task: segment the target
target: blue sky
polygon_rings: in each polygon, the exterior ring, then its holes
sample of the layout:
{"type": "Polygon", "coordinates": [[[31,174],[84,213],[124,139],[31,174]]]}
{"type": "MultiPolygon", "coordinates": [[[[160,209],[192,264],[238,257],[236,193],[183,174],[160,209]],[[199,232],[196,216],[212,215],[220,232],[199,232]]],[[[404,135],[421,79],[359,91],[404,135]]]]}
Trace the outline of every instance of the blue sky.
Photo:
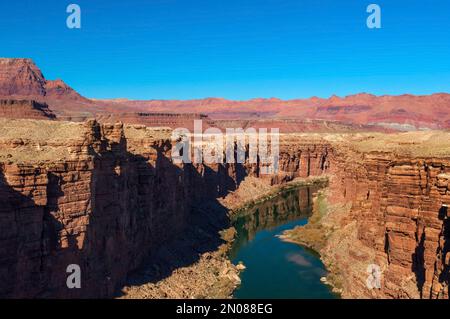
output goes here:
{"type": "Polygon", "coordinates": [[[247,99],[255,97],[277,97],[285,99],[315,96],[345,95],[360,92],[383,94],[450,92],[450,0],[307,0],[132,0],[124,1],[102,0],[39,0],[18,0],[0,2],[0,57],[30,57],[39,65],[48,79],[61,78],[85,96],[100,98],[127,97],[137,99],[188,99],[214,96],[235,99],[247,99]],[[71,3],[80,4],[82,11],[82,27],[79,31],[66,28],[66,6],[71,3]],[[382,29],[372,30],[366,27],[366,6],[375,2],[382,7],[382,29]]]}

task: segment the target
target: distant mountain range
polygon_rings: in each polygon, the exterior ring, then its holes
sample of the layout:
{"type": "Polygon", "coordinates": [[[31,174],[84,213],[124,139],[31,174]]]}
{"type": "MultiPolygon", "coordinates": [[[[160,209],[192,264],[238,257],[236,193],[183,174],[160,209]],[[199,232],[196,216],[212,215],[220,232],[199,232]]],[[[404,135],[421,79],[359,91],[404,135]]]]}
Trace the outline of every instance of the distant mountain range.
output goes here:
{"type": "Polygon", "coordinates": [[[46,80],[40,69],[29,59],[12,59],[0,58],[0,99],[20,99],[33,100],[48,104],[49,108],[60,119],[81,120],[90,117],[107,117],[120,118],[119,114],[127,114],[126,118],[130,118],[129,114],[146,113],[193,113],[206,115],[213,120],[241,120],[255,121],[259,120],[282,121],[321,121],[345,123],[355,125],[374,125],[397,130],[428,129],[450,129],[450,94],[443,93],[421,96],[407,94],[398,96],[379,96],[363,93],[343,97],[333,96],[329,98],[314,97],[307,99],[281,100],[276,98],[265,99],[259,98],[246,101],[235,101],[218,98],[209,98],[194,100],[145,100],[140,101],[124,99],[98,100],[85,98],[61,80],[46,80]]]}

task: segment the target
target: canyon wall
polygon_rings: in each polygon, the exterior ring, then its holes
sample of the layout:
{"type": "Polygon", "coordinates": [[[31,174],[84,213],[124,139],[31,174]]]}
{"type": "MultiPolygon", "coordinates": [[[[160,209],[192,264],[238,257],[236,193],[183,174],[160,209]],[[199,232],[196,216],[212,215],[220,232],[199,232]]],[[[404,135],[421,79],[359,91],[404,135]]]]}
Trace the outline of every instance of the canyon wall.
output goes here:
{"type": "MultiPolygon", "coordinates": [[[[0,166],[1,184],[0,261],[1,269],[0,297],[102,297],[111,296],[130,270],[136,268],[149,251],[182,233],[187,224],[192,201],[210,195],[206,192],[193,198],[193,184],[204,179],[194,169],[187,171],[172,165],[166,153],[170,150],[170,141],[151,137],[139,139],[138,147],[146,152],[134,153],[133,142],[125,139],[122,125],[99,125],[94,122],[87,122],[83,136],[79,140],[66,141],[62,146],[71,152],[71,159],[30,164],[8,160],[0,166]],[[82,269],[82,289],[66,289],[66,267],[70,264],[78,264],[82,269]]],[[[219,176],[209,184],[210,194],[216,189],[211,184],[220,182],[219,176]]]]}
{"type": "Polygon", "coordinates": [[[122,126],[100,126],[90,121],[87,126],[83,137],[76,141],[70,141],[62,145],[72,153],[71,159],[31,164],[3,163],[1,167],[1,188],[0,197],[5,205],[1,205],[1,275],[0,296],[5,297],[88,297],[111,296],[117,283],[121,281],[129,270],[137,266],[145,253],[144,247],[150,248],[163,242],[182,230],[188,211],[179,174],[175,169],[155,169],[155,165],[164,165],[162,149],[149,148],[148,158],[141,158],[127,152],[122,126]],[[66,289],[66,267],[70,264],[77,264],[82,268],[82,289],[66,289]],[[167,191],[156,194],[153,189],[157,186],[167,191]],[[169,224],[173,232],[166,231],[169,224]]]}
{"type": "Polygon", "coordinates": [[[344,297],[364,298],[449,298],[448,285],[450,260],[449,247],[450,243],[447,207],[450,203],[450,158],[406,157],[389,152],[375,151],[368,153],[346,150],[335,153],[331,175],[329,193],[330,213],[321,223],[323,232],[327,234],[327,244],[321,250],[322,257],[332,273],[337,274],[337,284],[342,290],[344,297]],[[369,289],[365,283],[369,275],[368,268],[371,264],[379,266],[381,271],[381,287],[377,289],[369,289]]]}

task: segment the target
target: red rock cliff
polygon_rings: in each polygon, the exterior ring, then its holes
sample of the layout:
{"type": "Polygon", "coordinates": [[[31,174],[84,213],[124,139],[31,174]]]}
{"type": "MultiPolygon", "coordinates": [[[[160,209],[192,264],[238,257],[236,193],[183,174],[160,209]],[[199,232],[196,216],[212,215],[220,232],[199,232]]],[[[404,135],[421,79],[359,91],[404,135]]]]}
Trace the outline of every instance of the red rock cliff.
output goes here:
{"type": "MultiPolygon", "coordinates": [[[[138,154],[128,149],[122,125],[100,125],[89,121],[84,127],[76,129],[83,134],[61,142],[49,141],[50,147],[61,159],[42,160],[36,155],[37,160],[20,161],[20,151],[12,150],[0,167],[1,230],[0,241],[1,278],[0,293],[1,297],[100,297],[111,296],[130,270],[136,268],[148,252],[181,233],[186,225],[191,203],[189,194],[190,176],[171,164],[166,153],[171,147],[167,140],[149,137],[138,141],[146,153],[138,154]],[[68,290],[66,286],[66,267],[71,263],[81,265],[83,289],[68,290]],[[59,147],[63,154],[56,152],[59,147]]],[[[15,148],[25,147],[23,139],[15,148]]],[[[58,127],[52,126],[54,132],[58,127]]],[[[128,147],[133,148],[132,141],[128,147]]]]}
{"type": "Polygon", "coordinates": [[[329,244],[324,251],[325,260],[335,264],[335,270],[342,273],[344,295],[354,297],[409,298],[448,298],[449,262],[449,226],[447,212],[447,207],[450,203],[450,161],[446,159],[414,158],[404,158],[382,153],[364,155],[358,165],[343,162],[337,165],[338,169],[331,183],[332,203],[347,203],[351,205],[350,212],[336,223],[340,230],[330,237],[329,244]],[[377,264],[382,268],[381,289],[368,289],[365,282],[368,276],[367,269],[368,264],[377,264]]]}

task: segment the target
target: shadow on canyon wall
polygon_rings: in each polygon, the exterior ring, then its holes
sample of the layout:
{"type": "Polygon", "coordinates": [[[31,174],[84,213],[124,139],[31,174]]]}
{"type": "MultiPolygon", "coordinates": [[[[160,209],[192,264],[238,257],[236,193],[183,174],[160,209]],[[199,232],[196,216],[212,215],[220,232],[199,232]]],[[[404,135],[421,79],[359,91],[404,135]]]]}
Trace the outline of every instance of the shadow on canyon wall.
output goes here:
{"type": "MultiPolygon", "coordinates": [[[[153,249],[138,269],[128,276],[127,285],[140,285],[148,283],[155,283],[171,275],[174,270],[191,265],[198,261],[202,254],[215,251],[225,242],[220,235],[220,231],[231,227],[227,208],[221,205],[217,199],[225,196],[231,191],[235,191],[247,174],[245,167],[241,164],[237,164],[233,167],[235,176],[230,175],[229,164],[215,166],[215,170],[205,165],[183,164],[182,168],[175,165],[164,154],[164,150],[160,147],[155,147],[157,154],[157,167],[163,167],[166,172],[182,177],[182,184],[186,202],[189,203],[187,209],[187,218],[182,229],[175,234],[171,240],[160,243],[159,247],[153,249]]],[[[118,290],[117,297],[123,294],[118,290]]]]}
{"type": "MultiPolygon", "coordinates": [[[[450,260],[449,256],[450,252],[450,217],[448,214],[448,207],[442,206],[439,213],[439,219],[443,221],[443,226],[442,233],[444,242],[441,253],[441,259],[443,262],[443,269],[439,277],[439,281],[445,285],[449,290],[450,278],[450,260]]],[[[450,300],[450,291],[448,294],[450,300]]]]}
{"type": "Polygon", "coordinates": [[[422,299],[423,292],[423,288],[425,281],[426,270],[425,269],[425,260],[424,256],[425,248],[424,244],[425,242],[425,233],[423,229],[422,233],[418,246],[417,246],[413,255],[413,265],[412,270],[415,274],[416,277],[417,287],[421,297],[422,299]]]}
{"type": "Polygon", "coordinates": [[[216,250],[223,242],[218,231],[230,227],[226,209],[216,199],[236,189],[247,173],[245,167],[235,167],[232,177],[227,165],[219,165],[216,170],[206,166],[198,167],[190,164],[179,167],[173,164],[165,154],[167,145],[155,146],[157,158],[154,166],[149,163],[148,158],[127,152],[126,139],[118,143],[104,142],[101,157],[93,151],[95,165],[88,183],[90,188],[79,189],[83,184],[64,181],[62,170],[50,168],[43,173],[48,179],[45,205],[37,205],[32,196],[26,196],[9,186],[0,168],[0,197],[2,204],[0,211],[0,298],[82,298],[111,297],[117,294],[126,282],[134,284],[156,282],[170,275],[175,269],[195,263],[203,253],[216,250]],[[66,283],[68,274],[66,270],[69,264],[77,264],[81,267],[82,289],[68,289],[66,283]],[[71,206],[77,198],[80,206],[71,206]],[[136,271],[126,280],[132,269],[136,271]]]}
{"type": "MultiPolygon", "coordinates": [[[[24,265],[20,265],[19,260],[20,257],[19,252],[23,244],[19,237],[20,233],[24,239],[25,234],[16,221],[20,220],[24,217],[18,214],[21,207],[33,207],[34,203],[31,199],[13,190],[8,184],[3,173],[0,168],[0,196],[1,200],[0,211],[0,292],[0,298],[5,298],[11,295],[18,287],[16,286],[17,278],[23,276],[24,278],[28,274],[23,272],[24,265]]],[[[39,209],[43,214],[43,208],[39,209]]]]}
{"type": "MultiPolygon", "coordinates": [[[[448,256],[450,249],[450,220],[448,217],[448,207],[442,206],[438,213],[438,218],[443,222],[441,235],[443,239],[443,243],[442,247],[438,248],[437,254],[440,254],[440,259],[442,262],[442,270],[439,276],[439,282],[443,284],[448,289],[450,273],[450,266],[448,263],[448,256]]],[[[423,230],[418,246],[416,247],[415,252],[412,256],[413,265],[412,269],[416,277],[417,287],[422,299],[423,296],[423,290],[426,278],[425,257],[425,231],[423,230]]]]}
{"type": "Polygon", "coordinates": [[[66,269],[69,264],[77,263],[79,254],[74,255],[68,251],[72,247],[76,246],[76,241],[68,237],[67,249],[61,247],[60,232],[65,228],[62,222],[54,216],[53,212],[57,211],[58,204],[56,198],[64,194],[60,187],[59,177],[50,173],[48,174],[47,195],[47,205],[37,205],[31,195],[27,197],[9,185],[2,171],[0,169],[0,196],[2,204],[0,208],[0,298],[16,298],[59,297],[54,294],[54,290],[64,286],[67,291],[61,293],[62,297],[78,296],[73,290],[71,294],[66,285],[66,269]]]}

